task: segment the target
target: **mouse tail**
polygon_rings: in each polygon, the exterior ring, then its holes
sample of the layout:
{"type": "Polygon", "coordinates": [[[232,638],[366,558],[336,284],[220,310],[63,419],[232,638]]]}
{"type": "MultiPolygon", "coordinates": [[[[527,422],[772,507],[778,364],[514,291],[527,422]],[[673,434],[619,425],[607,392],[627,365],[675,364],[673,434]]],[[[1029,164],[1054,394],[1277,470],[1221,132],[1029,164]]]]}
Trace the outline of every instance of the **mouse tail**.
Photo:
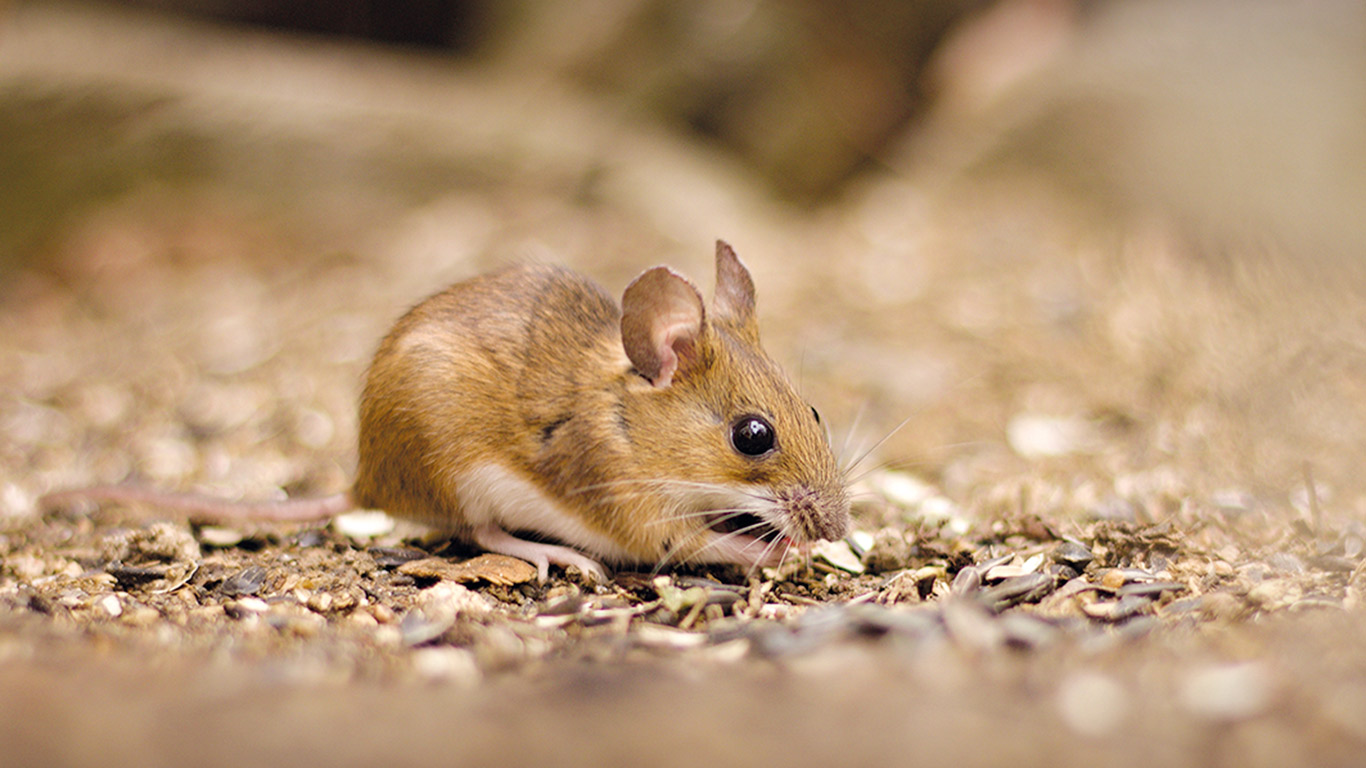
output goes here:
{"type": "Polygon", "coordinates": [[[270,501],[236,501],[189,493],[174,493],[132,485],[107,485],[49,493],[37,501],[39,510],[90,508],[112,503],[151,511],[173,512],[178,517],[206,523],[227,523],[247,521],[291,521],[302,522],[326,519],[355,508],[350,493],[344,492],[328,496],[270,501]]]}

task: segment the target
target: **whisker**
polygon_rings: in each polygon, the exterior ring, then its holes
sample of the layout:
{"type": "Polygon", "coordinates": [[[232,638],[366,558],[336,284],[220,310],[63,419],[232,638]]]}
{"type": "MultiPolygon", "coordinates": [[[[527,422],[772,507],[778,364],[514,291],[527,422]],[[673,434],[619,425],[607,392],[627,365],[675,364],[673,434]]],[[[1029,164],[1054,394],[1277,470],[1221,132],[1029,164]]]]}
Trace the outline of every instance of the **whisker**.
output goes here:
{"type": "Polygon", "coordinates": [[[685,520],[709,517],[715,515],[719,515],[719,521],[723,522],[745,514],[755,514],[755,510],[747,508],[737,508],[727,509],[723,508],[713,510],[711,509],[680,513],[663,517],[657,520],[647,522],[646,525],[660,525],[685,520]]]}
{"type": "Polygon", "coordinates": [[[909,416],[904,419],[894,428],[872,446],[861,454],[858,458],[843,469],[843,473],[847,475],[851,471],[865,460],[888,440],[903,428],[914,416],[909,416]]]}
{"type": "Polygon", "coordinates": [[[587,485],[568,491],[566,495],[575,495],[605,489],[617,489],[624,486],[644,486],[634,492],[638,495],[645,495],[656,489],[668,487],[693,488],[714,492],[733,493],[767,501],[765,496],[741,487],[721,486],[707,483],[666,478],[651,478],[649,479],[625,479],[587,485]]]}
{"type": "Polygon", "coordinates": [[[837,455],[837,463],[842,463],[849,451],[851,440],[861,424],[864,415],[867,409],[867,401],[865,400],[859,407],[850,426],[847,430],[844,439],[837,455]]]}

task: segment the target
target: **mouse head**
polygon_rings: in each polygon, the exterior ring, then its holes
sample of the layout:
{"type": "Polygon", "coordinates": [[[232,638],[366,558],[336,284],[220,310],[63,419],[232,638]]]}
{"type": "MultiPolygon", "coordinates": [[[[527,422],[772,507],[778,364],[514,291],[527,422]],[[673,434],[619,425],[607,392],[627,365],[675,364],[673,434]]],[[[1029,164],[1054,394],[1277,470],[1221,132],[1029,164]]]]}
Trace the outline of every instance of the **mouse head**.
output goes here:
{"type": "Polygon", "coordinates": [[[706,521],[709,531],[700,536],[696,559],[752,563],[760,550],[769,561],[782,544],[804,545],[816,540],[841,538],[847,531],[849,508],[844,482],[815,409],[803,401],[778,365],[760,347],[752,277],[728,244],[718,241],[716,255],[716,293],[709,313],[692,282],[663,266],[646,271],[628,287],[623,297],[622,342],[638,376],[649,382],[639,397],[650,406],[627,410],[631,439],[654,463],[653,469],[676,481],[677,506],[694,521],[706,521]]]}

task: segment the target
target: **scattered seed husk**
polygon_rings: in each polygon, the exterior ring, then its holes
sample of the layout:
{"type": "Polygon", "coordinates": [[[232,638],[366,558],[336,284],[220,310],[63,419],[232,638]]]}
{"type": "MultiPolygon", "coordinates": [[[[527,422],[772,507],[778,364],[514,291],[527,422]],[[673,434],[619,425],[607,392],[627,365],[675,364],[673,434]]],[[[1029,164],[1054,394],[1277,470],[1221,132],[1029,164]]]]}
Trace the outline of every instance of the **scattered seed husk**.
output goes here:
{"type": "Polygon", "coordinates": [[[165,566],[153,566],[147,567],[126,565],[119,562],[114,562],[105,567],[105,572],[114,577],[121,588],[129,589],[165,578],[169,569],[165,566]]]}
{"type": "Polygon", "coordinates": [[[366,550],[374,559],[377,565],[388,568],[395,568],[405,563],[429,557],[427,552],[417,549],[397,547],[371,547],[366,550]]]}
{"type": "Polygon", "coordinates": [[[999,612],[1011,606],[1027,602],[1037,602],[1055,589],[1055,581],[1051,576],[1041,573],[1030,573],[1025,575],[1003,580],[998,584],[981,590],[977,597],[980,602],[994,612],[999,612]]]}
{"type": "Polygon", "coordinates": [[[1056,562],[1069,566],[1080,572],[1084,570],[1094,559],[1091,549],[1077,541],[1069,540],[1064,540],[1054,547],[1049,556],[1056,562]]]}
{"type": "Polygon", "coordinates": [[[1331,555],[1319,555],[1309,559],[1308,564],[1312,569],[1333,573],[1349,573],[1355,570],[1357,564],[1352,560],[1346,557],[1331,555]]]}
{"type": "Polygon", "coordinates": [[[537,576],[536,568],[526,561],[504,555],[489,553],[456,564],[441,558],[429,557],[404,563],[397,568],[399,573],[419,578],[448,580],[459,583],[468,583],[482,581],[497,585],[512,585],[533,581],[537,576]]]}
{"type": "Polygon", "coordinates": [[[250,566],[233,574],[223,581],[219,588],[221,594],[231,597],[255,595],[264,583],[267,575],[266,569],[260,566],[250,566]]]}
{"type": "Polygon", "coordinates": [[[1184,591],[1188,589],[1187,585],[1179,582],[1169,581],[1153,581],[1151,582],[1133,582],[1120,587],[1117,593],[1121,598],[1130,595],[1139,595],[1154,596],[1166,592],[1173,592],[1184,591]]]}
{"type": "Polygon", "coordinates": [[[707,635],[703,633],[686,631],[654,624],[645,623],[637,627],[633,637],[636,642],[645,647],[681,650],[696,648],[707,643],[707,635]]]}
{"type": "Polygon", "coordinates": [[[864,573],[866,569],[860,559],[851,548],[847,541],[839,540],[837,541],[822,541],[812,548],[813,555],[836,568],[856,575],[864,573]]]}

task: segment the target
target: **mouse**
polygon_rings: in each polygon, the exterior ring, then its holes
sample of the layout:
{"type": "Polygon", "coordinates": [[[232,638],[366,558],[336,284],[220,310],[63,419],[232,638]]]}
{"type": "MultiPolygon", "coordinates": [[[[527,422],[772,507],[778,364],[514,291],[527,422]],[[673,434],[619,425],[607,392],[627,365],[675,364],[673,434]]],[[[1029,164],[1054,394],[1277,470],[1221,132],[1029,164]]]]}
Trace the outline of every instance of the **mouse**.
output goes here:
{"type": "Polygon", "coordinates": [[[819,417],[760,344],[753,277],[728,243],[716,241],[715,292],[709,306],[693,282],[664,265],[645,270],[625,288],[620,303],[595,281],[564,266],[520,264],[458,282],[410,308],[382,340],[367,371],[359,406],[358,465],[351,489],[331,496],[251,503],[121,484],[59,492],[40,498],[41,508],[109,503],[129,504],[179,512],[203,521],[324,519],[355,508],[376,509],[438,529],[485,550],[527,560],[544,583],[551,565],[578,569],[587,579],[605,582],[609,565],[734,564],[750,570],[779,565],[789,552],[845,536],[851,519],[846,482],[819,417]]]}

